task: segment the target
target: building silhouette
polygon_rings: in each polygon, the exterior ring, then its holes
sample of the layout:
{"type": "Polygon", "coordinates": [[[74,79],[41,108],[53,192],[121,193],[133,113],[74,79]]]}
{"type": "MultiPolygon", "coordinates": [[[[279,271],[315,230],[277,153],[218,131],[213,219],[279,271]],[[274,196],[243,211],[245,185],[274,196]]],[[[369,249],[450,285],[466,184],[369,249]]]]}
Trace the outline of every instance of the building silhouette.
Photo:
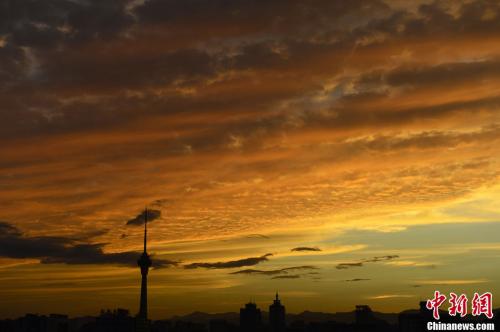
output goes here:
{"type": "Polygon", "coordinates": [[[224,319],[212,319],[209,321],[208,330],[210,332],[232,332],[237,330],[237,327],[233,324],[224,319]]]}
{"type": "Polygon", "coordinates": [[[250,302],[245,305],[245,307],[240,309],[240,327],[241,331],[250,332],[258,331],[261,329],[262,325],[261,311],[257,307],[255,303],[250,302]]]}
{"type": "Polygon", "coordinates": [[[148,305],[147,298],[147,278],[149,269],[152,265],[152,261],[147,251],[147,220],[148,214],[147,209],[145,209],[144,216],[144,247],[143,252],[139,259],[137,263],[140,268],[142,278],[141,283],[140,306],[139,311],[136,317],[136,332],[149,332],[149,325],[147,309],[148,305]]]}
{"type": "Polygon", "coordinates": [[[388,332],[393,330],[393,327],[385,321],[376,317],[371,309],[368,305],[355,305],[355,322],[353,327],[354,331],[372,331],[374,332],[379,331],[388,332]]]}
{"type": "Polygon", "coordinates": [[[426,323],[434,320],[431,311],[426,308],[426,301],[421,301],[419,304],[419,310],[407,310],[400,313],[398,317],[398,323],[400,331],[405,332],[411,332],[426,331],[426,323]]]}
{"type": "Polygon", "coordinates": [[[120,308],[113,310],[101,310],[100,316],[96,317],[95,322],[88,325],[81,330],[87,331],[106,332],[110,331],[123,332],[134,332],[134,318],[129,315],[129,311],[125,309],[120,308]]]}
{"type": "Polygon", "coordinates": [[[286,327],[286,323],[285,314],[286,314],[284,305],[281,304],[278,293],[277,292],[274,302],[269,307],[269,322],[270,328],[272,332],[281,332],[285,331],[286,327]]]}

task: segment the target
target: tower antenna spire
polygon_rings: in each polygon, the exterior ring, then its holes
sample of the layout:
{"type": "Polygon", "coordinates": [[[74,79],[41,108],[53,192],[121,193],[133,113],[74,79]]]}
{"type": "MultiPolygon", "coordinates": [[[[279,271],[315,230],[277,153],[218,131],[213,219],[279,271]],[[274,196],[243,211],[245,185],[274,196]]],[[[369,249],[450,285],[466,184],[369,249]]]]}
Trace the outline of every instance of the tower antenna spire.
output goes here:
{"type": "Polygon", "coordinates": [[[144,253],[148,252],[147,251],[147,245],[146,247],[147,241],[147,220],[148,216],[147,207],[145,208],[144,225],[144,253]]]}

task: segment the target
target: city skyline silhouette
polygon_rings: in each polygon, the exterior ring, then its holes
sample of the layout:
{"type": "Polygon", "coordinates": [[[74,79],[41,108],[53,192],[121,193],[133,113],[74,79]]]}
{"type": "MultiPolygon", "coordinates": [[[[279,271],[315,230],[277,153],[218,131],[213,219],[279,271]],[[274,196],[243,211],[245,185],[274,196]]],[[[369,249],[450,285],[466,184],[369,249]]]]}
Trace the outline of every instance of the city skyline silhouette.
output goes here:
{"type": "Polygon", "coordinates": [[[100,315],[92,317],[88,316],[70,318],[66,315],[60,314],[51,314],[46,316],[33,314],[28,314],[17,319],[8,319],[0,320],[0,332],[124,332],[135,332],[140,331],[163,332],[171,331],[180,332],[243,332],[247,331],[262,332],[286,331],[295,332],[308,332],[323,331],[348,332],[377,331],[393,332],[427,331],[428,323],[441,324],[462,324],[480,326],[484,329],[491,329],[498,324],[500,309],[494,309],[495,315],[493,319],[487,319],[483,317],[456,317],[448,316],[443,310],[441,320],[434,320],[431,311],[426,308],[425,302],[420,302],[418,310],[406,310],[399,313],[387,314],[372,311],[368,305],[357,305],[353,311],[341,313],[329,313],[305,311],[299,314],[285,314],[286,310],[277,293],[274,300],[269,306],[269,311],[263,311],[253,302],[246,303],[240,310],[239,315],[235,312],[216,314],[208,314],[200,312],[194,312],[189,315],[158,320],[144,320],[144,316],[139,315],[131,316],[128,309],[101,310],[100,315]]]}

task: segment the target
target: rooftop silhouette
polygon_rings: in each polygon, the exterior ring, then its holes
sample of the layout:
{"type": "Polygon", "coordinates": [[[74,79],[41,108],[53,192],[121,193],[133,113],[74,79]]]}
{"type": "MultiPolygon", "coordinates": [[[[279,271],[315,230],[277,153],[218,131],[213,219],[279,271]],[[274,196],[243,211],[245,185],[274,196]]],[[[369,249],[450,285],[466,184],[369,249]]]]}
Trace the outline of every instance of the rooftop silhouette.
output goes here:
{"type": "Polygon", "coordinates": [[[285,310],[285,306],[281,304],[278,293],[277,291],[274,302],[269,306],[269,325],[272,332],[281,332],[285,331],[286,327],[286,320],[285,316],[286,312],[285,310]]]}

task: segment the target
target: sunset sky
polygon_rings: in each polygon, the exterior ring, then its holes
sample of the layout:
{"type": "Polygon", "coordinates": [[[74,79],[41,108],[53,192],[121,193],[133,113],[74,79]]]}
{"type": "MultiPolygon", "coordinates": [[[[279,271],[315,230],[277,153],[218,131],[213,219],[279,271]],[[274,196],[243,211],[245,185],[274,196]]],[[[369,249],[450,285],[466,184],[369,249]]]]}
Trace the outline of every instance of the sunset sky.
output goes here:
{"type": "Polygon", "coordinates": [[[217,312],[236,311],[250,299],[266,310],[278,290],[288,311],[351,311],[355,304],[367,304],[377,311],[394,312],[417,307],[419,301],[432,297],[433,291],[465,293],[492,291],[495,307],[500,306],[500,5],[499,1],[422,1],[158,0],[0,0],[0,317],[16,317],[27,312],[96,315],[101,308],[129,308],[134,315],[139,306],[140,274],[136,261],[142,248],[143,209],[150,208],[149,247],[156,268],[149,273],[149,313],[155,319],[194,311],[217,312]]]}

